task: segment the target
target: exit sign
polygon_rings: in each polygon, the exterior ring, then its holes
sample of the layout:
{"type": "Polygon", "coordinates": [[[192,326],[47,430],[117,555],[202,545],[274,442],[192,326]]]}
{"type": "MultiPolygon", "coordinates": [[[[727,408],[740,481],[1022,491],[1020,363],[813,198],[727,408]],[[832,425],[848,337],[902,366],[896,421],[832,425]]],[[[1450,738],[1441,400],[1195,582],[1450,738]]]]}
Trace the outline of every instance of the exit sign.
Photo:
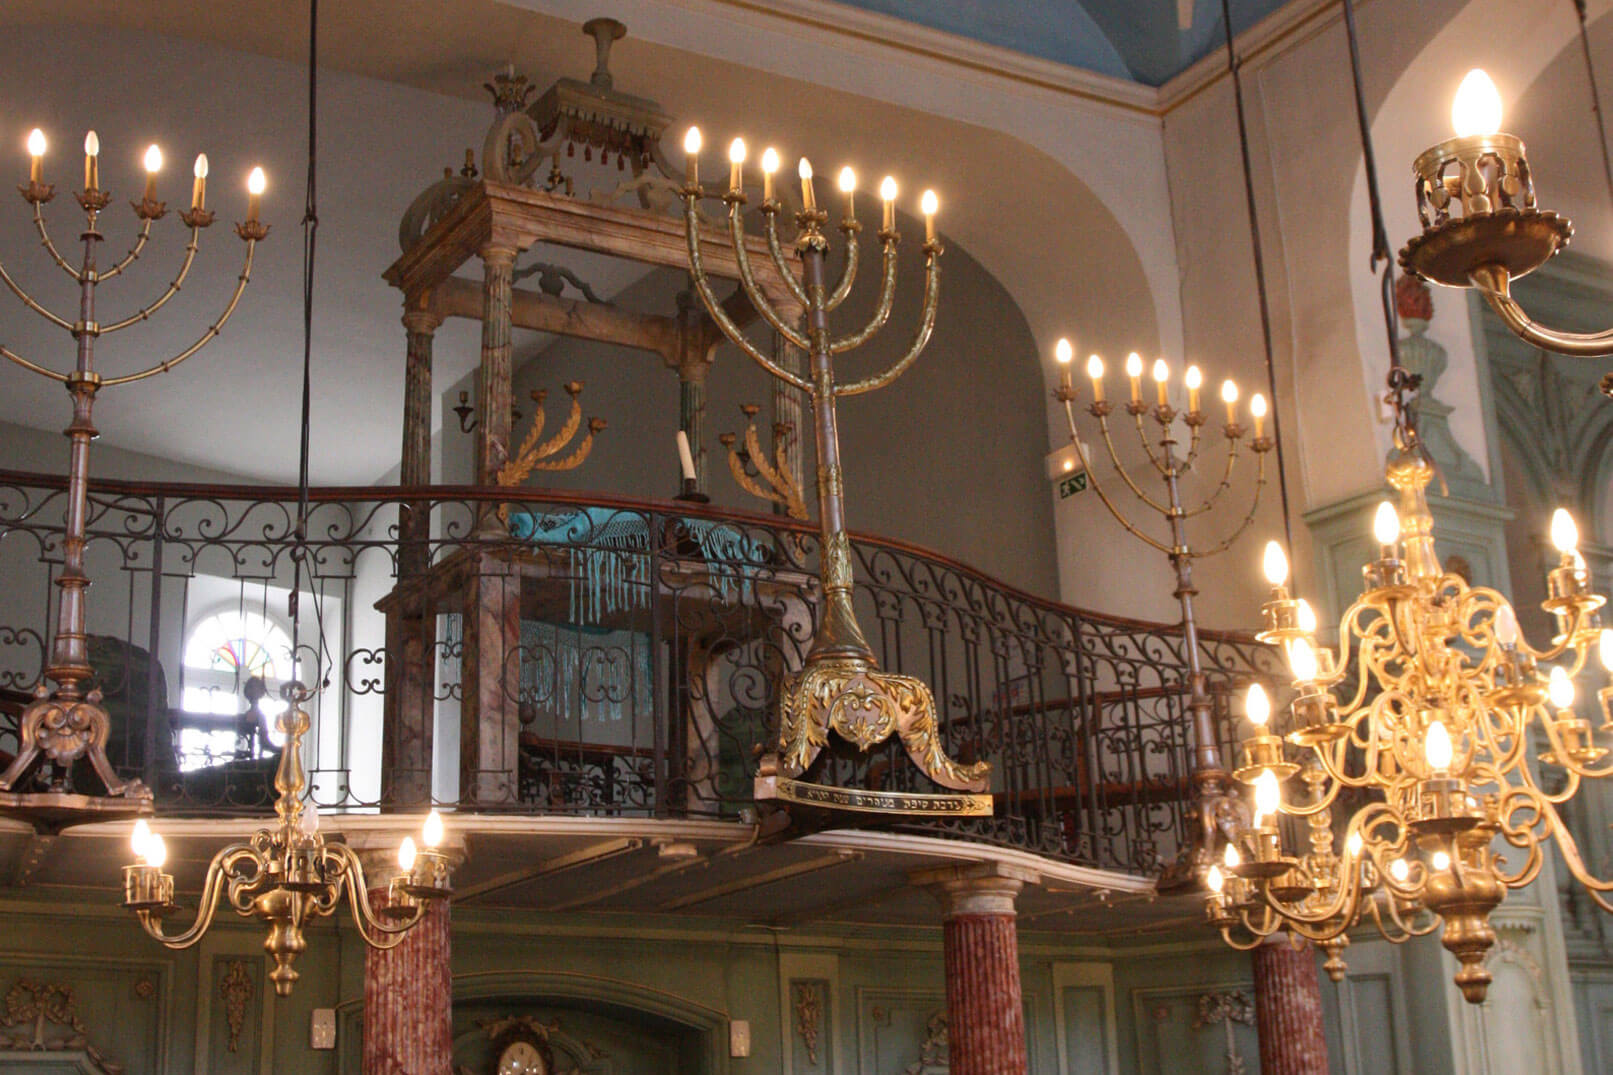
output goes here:
{"type": "Polygon", "coordinates": [[[1088,488],[1088,478],[1086,472],[1079,472],[1063,478],[1059,484],[1059,491],[1060,499],[1065,499],[1082,492],[1088,488]]]}

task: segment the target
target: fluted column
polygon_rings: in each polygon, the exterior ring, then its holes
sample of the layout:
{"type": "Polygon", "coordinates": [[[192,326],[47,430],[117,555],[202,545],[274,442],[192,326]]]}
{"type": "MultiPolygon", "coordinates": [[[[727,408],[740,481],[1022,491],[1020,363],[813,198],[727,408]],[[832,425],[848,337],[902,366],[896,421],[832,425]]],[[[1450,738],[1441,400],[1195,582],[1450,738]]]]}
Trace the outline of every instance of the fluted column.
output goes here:
{"type": "MultiPolygon", "coordinates": [[[[452,1000],[450,910],[448,901],[440,900],[408,931],[397,946],[386,950],[367,948],[365,963],[363,1016],[362,1075],[447,1075],[452,1069],[452,1000]]],[[[379,910],[387,903],[386,881],[391,875],[383,866],[395,855],[395,850],[364,853],[371,905],[379,910]]]]}
{"type": "Polygon", "coordinates": [[[1324,1034],[1322,1003],[1314,950],[1307,944],[1297,948],[1281,933],[1252,952],[1261,1075],[1329,1075],[1328,1053],[1324,1034]]]}
{"type": "Polygon", "coordinates": [[[1027,1052],[1017,939],[1015,900],[1024,883],[1038,879],[1034,873],[999,864],[975,864],[919,871],[912,881],[928,888],[942,903],[946,982],[949,1020],[949,1054],[951,1075],[1023,1075],[1027,1070],[1027,1052]]]}
{"type": "Polygon", "coordinates": [[[488,486],[496,485],[496,473],[507,459],[511,424],[512,388],[512,271],[517,252],[512,246],[489,244],[480,251],[484,269],[482,323],[476,451],[477,485],[488,486]]]}

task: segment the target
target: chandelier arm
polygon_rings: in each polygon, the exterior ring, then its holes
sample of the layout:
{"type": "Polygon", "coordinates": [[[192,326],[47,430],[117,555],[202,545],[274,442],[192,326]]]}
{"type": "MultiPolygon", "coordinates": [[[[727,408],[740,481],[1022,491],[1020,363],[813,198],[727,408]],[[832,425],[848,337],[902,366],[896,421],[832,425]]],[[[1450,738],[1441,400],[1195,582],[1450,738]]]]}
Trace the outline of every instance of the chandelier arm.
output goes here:
{"type": "MultiPolygon", "coordinates": [[[[882,267],[881,284],[878,302],[869,322],[860,331],[842,339],[832,341],[829,348],[831,355],[837,355],[861,346],[884,326],[892,311],[897,272],[897,241],[894,234],[888,234],[882,238],[882,267]]],[[[925,301],[926,311],[933,317],[930,273],[936,271],[934,250],[926,243],[928,253],[925,301]]],[[[928,332],[921,323],[920,330],[927,339],[928,332]]],[[[839,394],[851,394],[842,390],[839,394]]]]}
{"type": "MultiPolygon", "coordinates": [[[[1237,439],[1228,438],[1229,449],[1227,459],[1220,481],[1214,490],[1208,494],[1202,503],[1184,513],[1183,518],[1194,517],[1211,510],[1221,496],[1231,485],[1237,458],[1237,439]]],[[[1183,470],[1189,469],[1184,465],[1183,470]]]]}
{"type": "Polygon", "coordinates": [[[1231,948],[1241,951],[1252,951],[1265,943],[1270,934],[1251,933],[1251,938],[1247,942],[1234,938],[1231,927],[1222,927],[1220,932],[1225,943],[1231,948]]]}
{"type": "MultiPolygon", "coordinates": [[[[1169,555],[1171,551],[1170,547],[1138,529],[1119,509],[1101,483],[1080,439],[1074,435],[1073,416],[1070,412],[1070,405],[1067,401],[1065,405],[1072,429],[1072,442],[1081,458],[1091,486],[1111,515],[1128,532],[1156,550],[1169,555]]],[[[1116,460],[1116,467],[1121,476],[1139,497],[1153,506],[1152,501],[1138,489],[1116,460]]],[[[1107,444],[1109,439],[1105,423],[1104,437],[1107,444]]],[[[1114,459],[1112,443],[1109,456],[1114,459]]]]}
{"type": "Polygon", "coordinates": [[[812,396],[814,390],[807,380],[777,365],[750,342],[739,327],[735,324],[713,292],[704,272],[700,250],[699,218],[696,200],[699,195],[699,188],[686,188],[684,192],[685,203],[686,241],[691,267],[691,277],[699,294],[709,313],[724,335],[748,357],[773,376],[812,396]]]}
{"type": "MultiPolygon", "coordinates": [[[[112,268],[105,272],[97,274],[97,282],[103,282],[119,275],[139,257],[148,241],[152,218],[148,217],[142,217],[142,225],[137,237],[136,241],[128,253],[112,268]]],[[[41,218],[40,224],[43,237],[43,222],[41,218]]]]}
{"type": "MultiPolygon", "coordinates": [[[[394,925],[384,922],[370,904],[364,871],[356,853],[344,843],[327,845],[326,854],[341,865],[341,885],[346,887],[355,923],[366,944],[383,950],[395,947],[424,914],[424,905],[417,903],[412,907],[410,915],[394,925]]],[[[328,914],[340,899],[341,894],[338,888],[333,894],[328,914]]]]}
{"type": "MultiPolygon", "coordinates": [[[[185,254],[179,271],[164,293],[152,303],[121,320],[101,327],[100,334],[107,335],[147,319],[164,305],[180,291],[191,267],[199,246],[199,228],[193,226],[185,250],[185,254]]],[[[125,260],[124,265],[132,260],[137,251],[125,260]]],[[[116,271],[121,271],[121,264],[116,271]]]]}
{"type": "Polygon", "coordinates": [[[766,222],[764,230],[770,255],[776,269],[784,281],[787,289],[795,300],[803,309],[809,306],[809,301],[803,286],[785,257],[777,230],[777,208],[764,203],[761,208],[766,222]]]}
{"type": "Polygon", "coordinates": [[[65,383],[69,380],[68,376],[39,365],[22,357],[4,346],[0,346],[0,355],[24,368],[61,383],[65,383]]]}
{"type": "Polygon", "coordinates": [[[102,387],[114,386],[141,380],[154,375],[167,372],[196,353],[220,333],[223,327],[232,315],[250,279],[255,241],[248,239],[244,265],[234,292],[218,319],[213,322],[197,341],[181,352],[163,362],[139,372],[105,380],[102,387]]]}
{"type": "Polygon", "coordinates": [[[1221,542],[1210,548],[1196,554],[1200,558],[1216,555],[1227,550],[1253,522],[1258,509],[1261,493],[1266,482],[1265,459],[1262,452],[1257,469],[1257,478],[1251,498],[1249,510],[1239,524],[1221,542]]]}
{"type": "Polygon", "coordinates": [[[1491,307],[1513,333],[1534,346],[1566,356],[1599,358],[1613,356],[1613,330],[1591,333],[1574,333],[1546,328],[1533,320],[1509,294],[1510,275],[1505,268],[1495,265],[1485,265],[1471,271],[1470,280],[1484,296],[1491,307]]]}
{"type": "Polygon", "coordinates": [[[761,314],[765,321],[791,345],[807,351],[810,347],[807,337],[782,317],[767,298],[754,274],[750,262],[742,214],[744,202],[742,196],[736,194],[727,198],[730,239],[734,252],[741,285],[753,307],[761,314]]]}
{"type": "Polygon", "coordinates": [[[56,326],[70,333],[74,331],[74,324],[58,316],[35,300],[16,284],[1,262],[0,264],[0,280],[29,308],[56,326]]]}
{"type": "Polygon", "coordinates": [[[1343,785],[1341,781],[1331,780],[1328,784],[1328,789],[1320,799],[1308,804],[1282,804],[1281,811],[1284,815],[1295,817],[1310,817],[1328,809],[1336,799],[1343,785]]]}
{"type": "Polygon", "coordinates": [[[848,217],[838,226],[844,236],[846,262],[839,281],[824,304],[825,311],[832,311],[842,304],[850,293],[857,275],[859,258],[859,243],[858,234],[860,227],[854,218],[848,217]]]}
{"type": "Polygon", "coordinates": [[[149,912],[138,912],[138,918],[146,932],[166,946],[173,949],[183,949],[195,945],[209,929],[215,916],[223,889],[233,864],[242,856],[256,859],[252,848],[244,844],[231,844],[218,851],[209,864],[197,910],[197,916],[190,927],[178,934],[171,935],[164,933],[161,921],[149,912]]]}
{"type": "MultiPolygon", "coordinates": [[[[835,387],[836,397],[854,396],[889,385],[902,375],[924,350],[932,335],[938,307],[940,276],[940,245],[928,242],[925,246],[926,257],[924,301],[920,320],[910,341],[908,351],[895,363],[883,372],[858,381],[835,387]]],[[[882,324],[884,319],[880,318],[877,324],[871,324],[864,332],[833,345],[832,352],[838,353],[850,346],[849,340],[855,339],[860,343],[882,324]]],[[[888,279],[895,281],[895,245],[893,240],[886,248],[890,252],[888,279]]]]}
{"type": "MultiPolygon", "coordinates": [[[[42,202],[35,202],[33,208],[34,223],[41,237],[41,244],[60,269],[76,282],[83,283],[82,272],[70,265],[60,253],[49,235],[43,215],[42,202]]],[[[141,234],[141,242],[143,243],[146,230],[150,227],[148,220],[141,234]]]]}

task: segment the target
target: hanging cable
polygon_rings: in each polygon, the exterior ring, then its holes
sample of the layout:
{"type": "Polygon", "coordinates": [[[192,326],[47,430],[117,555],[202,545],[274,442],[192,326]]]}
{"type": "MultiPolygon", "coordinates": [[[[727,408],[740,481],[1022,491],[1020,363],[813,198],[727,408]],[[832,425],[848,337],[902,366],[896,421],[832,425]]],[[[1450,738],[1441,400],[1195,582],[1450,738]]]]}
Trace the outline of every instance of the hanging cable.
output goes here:
{"type": "Polygon", "coordinates": [[[1591,51],[1587,20],[1587,0],[1573,0],[1579,21],[1580,37],[1589,84],[1592,112],[1595,117],[1605,177],[1611,201],[1613,199],[1613,157],[1610,153],[1608,138],[1591,51]]]}
{"type": "Polygon", "coordinates": [[[1258,300],[1273,434],[1278,474],[1278,482],[1286,546],[1292,558],[1293,546],[1289,494],[1275,376],[1273,341],[1266,281],[1241,80],[1241,63],[1235,52],[1229,0],[1221,0],[1229,74],[1232,79],[1258,300]]]}

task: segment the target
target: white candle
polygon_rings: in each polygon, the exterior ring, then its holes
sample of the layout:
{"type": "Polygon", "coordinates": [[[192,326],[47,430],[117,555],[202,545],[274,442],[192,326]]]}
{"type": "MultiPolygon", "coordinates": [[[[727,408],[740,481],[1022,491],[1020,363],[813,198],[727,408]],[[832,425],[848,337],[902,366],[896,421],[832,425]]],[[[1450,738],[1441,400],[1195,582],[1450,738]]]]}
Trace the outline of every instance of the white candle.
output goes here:
{"type": "Polygon", "coordinates": [[[702,144],[701,132],[697,126],[691,126],[686,133],[683,142],[683,148],[686,155],[686,180],[688,186],[695,187],[699,185],[698,170],[698,158],[702,144]]]}
{"type": "Polygon", "coordinates": [[[676,435],[676,443],[684,481],[696,481],[696,474],[695,465],[689,441],[685,430],[679,429],[676,435]]]}

